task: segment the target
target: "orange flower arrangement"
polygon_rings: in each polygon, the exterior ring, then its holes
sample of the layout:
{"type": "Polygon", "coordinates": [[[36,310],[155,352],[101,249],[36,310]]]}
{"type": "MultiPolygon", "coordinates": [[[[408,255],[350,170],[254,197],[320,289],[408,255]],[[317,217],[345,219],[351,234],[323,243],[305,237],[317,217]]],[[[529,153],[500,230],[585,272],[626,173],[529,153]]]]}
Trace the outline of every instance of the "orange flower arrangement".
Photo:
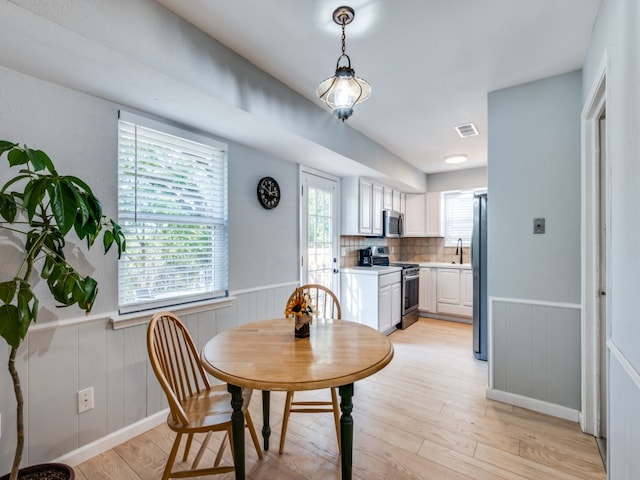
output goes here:
{"type": "Polygon", "coordinates": [[[312,304],[310,296],[308,294],[298,290],[288,303],[284,313],[286,318],[291,319],[295,319],[295,328],[298,329],[305,323],[311,323],[312,317],[316,312],[316,308],[312,304]]]}

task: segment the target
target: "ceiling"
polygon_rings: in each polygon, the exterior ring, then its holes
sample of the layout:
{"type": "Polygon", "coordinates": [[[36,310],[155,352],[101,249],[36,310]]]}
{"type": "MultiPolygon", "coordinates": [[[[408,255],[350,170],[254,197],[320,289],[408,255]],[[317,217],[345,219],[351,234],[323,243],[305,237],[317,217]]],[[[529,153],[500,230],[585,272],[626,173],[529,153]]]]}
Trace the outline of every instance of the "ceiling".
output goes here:
{"type": "MultiPolygon", "coordinates": [[[[346,27],[346,51],[357,74],[371,84],[373,93],[367,101],[356,106],[348,124],[401,158],[427,173],[484,166],[487,162],[487,94],[492,91],[572,71],[581,68],[600,0],[352,0],[347,4],[355,9],[355,20],[346,27]],[[473,121],[479,131],[477,136],[461,138],[453,127],[473,121]],[[459,166],[446,165],[443,158],[453,154],[467,154],[469,161],[459,166]]],[[[340,51],[341,28],[331,20],[333,9],[346,3],[341,0],[233,0],[156,0],[305,97],[322,106],[315,93],[316,84],[333,74],[340,51]]]]}

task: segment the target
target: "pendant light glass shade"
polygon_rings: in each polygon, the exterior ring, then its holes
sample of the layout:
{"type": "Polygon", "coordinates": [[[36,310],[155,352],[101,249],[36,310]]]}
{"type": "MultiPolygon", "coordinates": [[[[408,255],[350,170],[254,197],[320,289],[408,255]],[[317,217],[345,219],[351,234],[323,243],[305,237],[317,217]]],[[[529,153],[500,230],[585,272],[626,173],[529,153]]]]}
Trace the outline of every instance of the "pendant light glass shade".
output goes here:
{"type": "Polygon", "coordinates": [[[346,46],[345,26],[353,20],[354,12],[352,8],[343,6],[338,8],[334,11],[333,18],[336,23],[342,26],[342,53],[338,59],[336,67],[335,75],[321,82],[316,89],[317,96],[326,103],[337,117],[343,121],[350,117],[353,112],[353,108],[355,104],[362,102],[370,96],[372,89],[368,82],[361,78],[355,76],[355,72],[351,67],[350,57],[345,53],[346,46]],[[346,64],[341,65],[342,60],[346,61],[346,64]]]}
{"type": "Polygon", "coordinates": [[[353,106],[367,99],[371,93],[371,87],[367,81],[355,76],[354,72],[351,68],[345,67],[338,67],[334,76],[327,79],[320,83],[316,91],[319,98],[326,102],[336,116],[343,121],[351,116],[353,112],[353,106]]]}

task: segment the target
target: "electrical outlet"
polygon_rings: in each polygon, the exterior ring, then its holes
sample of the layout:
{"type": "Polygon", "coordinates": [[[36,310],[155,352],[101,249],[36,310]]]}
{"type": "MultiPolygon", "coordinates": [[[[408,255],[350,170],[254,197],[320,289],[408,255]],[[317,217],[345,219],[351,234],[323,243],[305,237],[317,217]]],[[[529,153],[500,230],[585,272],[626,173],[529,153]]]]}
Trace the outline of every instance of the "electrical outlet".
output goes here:
{"type": "Polygon", "coordinates": [[[78,400],[78,414],[85,412],[94,408],[94,390],[93,386],[88,388],[77,392],[78,400]]]}

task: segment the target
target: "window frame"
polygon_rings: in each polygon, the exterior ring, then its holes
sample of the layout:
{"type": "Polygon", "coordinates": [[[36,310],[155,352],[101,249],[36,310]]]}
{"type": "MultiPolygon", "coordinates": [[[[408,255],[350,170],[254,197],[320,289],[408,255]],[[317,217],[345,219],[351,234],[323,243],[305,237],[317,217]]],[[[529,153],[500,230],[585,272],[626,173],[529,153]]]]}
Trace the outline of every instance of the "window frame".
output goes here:
{"type": "MultiPolygon", "coordinates": [[[[228,146],[224,143],[184,127],[121,110],[118,119],[118,221],[127,237],[127,248],[118,264],[118,313],[122,315],[171,307],[175,307],[228,298],[229,256],[228,231],[228,146]],[[151,167],[152,173],[168,172],[167,167],[172,165],[163,156],[162,161],[155,156],[165,144],[162,139],[176,137],[175,144],[186,142],[184,151],[179,151],[179,145],[170,154],[177,158],[176,163],[183,166],[194,158],[193,153],[187,153],[190,147],[209,149],[212,153],[210,166],[206,161],[207,156],[195,157],[198,161],[195,165],[210,173],[213,184],[207,187],[207,192],[196,191],[217,205],[215,215],[211,213],[212,207],[204,200],[196,201],[188,211],[196,212],[187,216],[180,214],[180,209],[172,208],[177,214],[172,215],[165,211],[168,219],[162,222],[157,220],[157,214],[147,213],[148,229],[153,230],[150,225],[156,224],[160,245],[168,245],[167,239],[174,236],[161,237],[172,230],[194,231],[202,239],[202,232],[209,232],[201,249],[206,259],[193,267],[193,262],[185,258],[184,269],[185,277],[194,272],[209,279],[202,289],[181,289],[179,294],[161,295],[155,294],[151,299],[136,298],[133,302],[125,298],[127,290],[134,288],[125,270],[134,260],[126,255],[140,255],[132,236],[126,234],[132,232],[132,221],[131,203],[125,205],[127,198],[131,201],[131,189],[124,188],[125,178],[131,179],[130,171],[124,174],[126,167],[130,168],[130,153],[125,156],[122,152],[123,145],[138,145],[138,138],[122,140],[121,122],[153,132],[160,138],[155,151],[145,159],[154,158],[148,163],[161,162],[151,167]],[[209,198],[208,187],[215,191],[215,199],[209,198]],[[199,214],[201,219],[195,219],[199,214]],[[178,152],[183,156],[176,156],[178,152]]],[[[184,190],[188,183],[201,185],[199,170],[194,166],[193,175],[185,180],[184,190]]],[[[160,199],[163,193],[171,192],[171,175],[167,175],[169,188],[158,190],[158,197],[147,197],[153,200],[160,199]]],[[[134,181],[134,205],[138,200],[138,177],[134,181]]],[[[135,205],[133,216],[138,220],[145,215],[135,205]]],[[[183,249],[188,249],[192,246],[185,239],[183,249]]]]}

